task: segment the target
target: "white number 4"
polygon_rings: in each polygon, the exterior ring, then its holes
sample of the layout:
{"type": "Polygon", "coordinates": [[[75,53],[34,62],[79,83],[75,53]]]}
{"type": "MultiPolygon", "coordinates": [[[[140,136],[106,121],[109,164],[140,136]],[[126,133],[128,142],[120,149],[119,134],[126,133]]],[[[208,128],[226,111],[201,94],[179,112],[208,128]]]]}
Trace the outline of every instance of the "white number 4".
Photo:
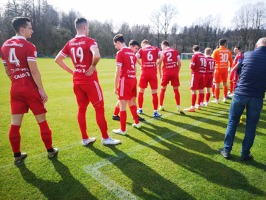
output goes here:
{"type": "Polygon", "coordinates": [[[20,62],[17,58],[15,51],[15,48],[10,48],[9,53],[9,58],[8,58],[10,63],[12,64],[16,64],[16,66],[20,66],[20,62]]]}

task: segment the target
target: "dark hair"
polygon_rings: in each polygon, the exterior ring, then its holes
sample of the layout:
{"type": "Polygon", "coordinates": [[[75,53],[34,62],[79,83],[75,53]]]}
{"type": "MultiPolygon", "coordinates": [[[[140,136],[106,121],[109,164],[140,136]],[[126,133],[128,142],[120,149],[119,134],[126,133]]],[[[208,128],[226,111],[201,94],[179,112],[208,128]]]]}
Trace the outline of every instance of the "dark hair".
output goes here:
{"type": "Polygon", "coordinates": [[[199,45],[193,45],[193,47],[192,47],[194,51],[199,51],[200,49],[199,45]]]}
{"type": "Polygon", "coordinates": [[[74,22],[75,28],[77,29],[81,28],[84,24],[87,24],[87,20],[85,18],[81,17],[80,18],[76,18],[74,22]]]}
{"type": "Polygon", "coordinates": [[[130,46],[137,46],[135,45],[140,46],[138,42],[135,40],[130,40],[129,45],[130,46]]]}
{"type": "Polygon", "coordinates": [[[124,43],[124,41],[125,43],[124,38],[122,34],[118,34],[114,36],[113,40],[115,43],[119,41],[119,42],[124,43]]]}
{"type": "Polygon", "coordinates": [[[222,39],[219,40],[219,45],[223,45],[222,46],[226,44],[227,42],[227,40],[222,38],[222,39]]]}
{"type": "Polygon", "coordinates": [[[241,50],[241,47],[237,45],[237,46],[234,47],[237,48],[239,50],[241,50]]]}
{"type": "Polygon", "coordinates": [[[16,33],[19,33],[19,29],[22,27],[26,27],[27,25],[27,23],[31,22],[31,19],[28,17],[15,17],[14,19],[13,17],[12,24],[13,28],[16,33]]]}
{"type": "Polygon", "coordinates": [[[162,41],[162,44],[168,47],[169,47],[169,42],[167,40],[163,40],[165,41],[162,41]]]}

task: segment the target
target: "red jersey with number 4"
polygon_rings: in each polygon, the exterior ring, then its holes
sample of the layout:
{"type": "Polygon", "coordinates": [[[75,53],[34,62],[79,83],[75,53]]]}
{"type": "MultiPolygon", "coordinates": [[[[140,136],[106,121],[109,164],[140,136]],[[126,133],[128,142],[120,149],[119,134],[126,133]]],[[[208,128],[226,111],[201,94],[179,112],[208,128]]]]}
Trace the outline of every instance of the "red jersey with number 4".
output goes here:
{"type": "Polygon", "coordinates": [[[36,62],[37,52],[35,45],[27,41],[24,37],[20,36],[15,36],[5,41],[7,42],[4,42],[1,49],[2,61],[4,65],[6,64],[8,68],[8,70],[11,76],[11,91],[16,92],[24,92],[28,91],[37,87],[36,83],[34,81],[29,68],[28,61],[32,61],[36,62]]]}
{"type": "Polygon", "coordinates": [[[116,66],[120,66],[121,68],[120,74],[120,78],[124,77],[129,78],[136,78],[136,61],[137,59],[134,53],[131,49],[127,47],[124,47],[118,51],[116,55],[116,66]]]}
{"type": "Polygon", "coordinates": [[[86,84],[92,82],[90,81],[98,80],[97,75],[97,71],[95,70],[93,74],[90,76],[86,76],[85,72],[89,69],[92,63],[93,56],[92,53],[91,48],[94,47],[98,47],[98,45],[94,39],[87,37],[84,35],[77,35],[77,36],[66,43],[66,44],[61,51],[61,55],[65,57],[70,56],[72,60],[72,62],[75,68],[73,76],[73,83],[76,84],[86,84]]]}
{"type": "Polygon", "coordinates": [[[206,69],[206,73],[212,73],[210,74],[214,73],[215,67],[215,60],[210,56],[206,56],[205,59],[206,57],[207,64],[206,69]]]}
{"type": "Polygon", "coordinates": [[[163,65],[162,70],[163,70],[163,74],[167,74],[172,75],[170,74],[175,73],[179,71],[177,62],[179,54],[178,50],[171,48],[170,49],[169,47],[164,50],[166,51],[163,51],[164,57],[163,61],[163,65]]]}
{"type": "Polygon", "coordinates": [[[142,63],[141,66],[142,73],[148,74],[153,73],[151,74],[156,74],[157,72],[156,62],[159,56],[159,52],[160,52],[159,48],[158,48],[154,46],[150,46],[150,45],[140,49],[137,54],[137,57],[141,58],[142,63]]]}
{"type": "Polygon", "coordinates": [[[206,73],[206,66],[207,64],[206,59],[203,53],[199,52],[195,52],[193,56],[192,57],[190,67],[191,71],[192,69],[192,74],[197,73],[206,73]]]}

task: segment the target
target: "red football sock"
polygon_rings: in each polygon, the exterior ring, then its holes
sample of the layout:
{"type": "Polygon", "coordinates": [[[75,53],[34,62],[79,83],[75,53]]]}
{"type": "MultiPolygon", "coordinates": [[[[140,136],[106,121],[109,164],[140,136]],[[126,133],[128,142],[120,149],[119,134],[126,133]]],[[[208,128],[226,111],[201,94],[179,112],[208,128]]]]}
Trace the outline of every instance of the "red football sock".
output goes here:
{"type": "Polygon", "coordinates": [[[95,107],[96,116],[96,120],[97,124],[101,131],[102,137],[102,138],[107,139],[109,137],[108,134],[107,129],[108,131],[107,124],[104,113],[104,107],[100,106],[99,107],[95,107]]]}
{"type": "Polygon", "coordinates": [[[157,93],[153,93],[155,94],[152,94],[152,99],[154,110],[157,110],[158,108],[158,97],[157,93]]]}
{"type": "Polygon", "coordinates": [[[192,106],[195,106],[196,101],[197,97],[197,94],[192,94],[192,106]]]}
{"type": "Polygon", "coordinates": [[[212,88],[212,94],[215,94],[215,85],[213,83],[212,88]]]}
{"type": "Polygon", "coordinates": [[[42,121],[44,122],[39,123],[40,133],[41,133],[41,137],[47,150],[52,148],[52,132],[49,127],[47,121],[42,121]]]}
{"type": "Polygon", "coordinates": [[[20,126],[18,126],[11,124],[9,132],[9,138],[13,153],[19,153],[20,151],[20,143],[21,139],[20,132],[20,126]]]}
{"type": "Polygon", "coordinates": [[[180,105],[180,94],[178,89],[174,89],[175,98],[176,104],[176,105],[180,105]]]}
{"type": "Polygon", "coordinates": [[[82,135],[82,139],[88,139],[87,129],[86,122],[86,112],[87,108],[80,107],[78,110],[78,116],[77,116],[80,129],[82,135]]]}
{"type": "Polygon", "coordinates": [[[115,107],[114,114],[113,115],[117,116],[119,114],[120,110],[120,108],[119,107],[115,107]]]}
{"type": "Polygon", "coordinates": [[[218,101],[219,100],[220,90],[220,88],[215,87],[215,97],[218,101]]]}
{"type": "Polygon", "coordinates": [[[144,99],[144,93],[139,92],[138,95],[138,102],[139,108],[142,108],[144,99]]]}
{"type": "Polygon", "coordinates": [[[206,94],[206,102],[209,102],[210,97],[210,93],[208,91],[206,94]]]}
{"type": "Polygon", "coordinates": [[[224,86],[224,98],[227,98],[228,88],[227,86],[224,86]]]}
{"type": "Polygon", "coordinates": [[[233,93],[234,87],[234,83],[232,82],[230,82],[230,93],[233,93]]]}
{"type": "Polygon", "coordinates": [[[131,105],[133,106],[130,106],[130,110],[132,115],[134,119],[135,124],[138,124],[139,122],[138,116],[137,113],[137,107],[135,105],[131,105]]]}
{"type": "Polygon", "coordinates": [[[126,111],[120,111],[120,127],[121,131],[126,131],[126,123],[127,115],[126,111]]]}
{"type": "Polygon", "coordinates": [[[160,106],[163,106],[164,98],[166,89],[161,89],[160,96],[160,106]]]}

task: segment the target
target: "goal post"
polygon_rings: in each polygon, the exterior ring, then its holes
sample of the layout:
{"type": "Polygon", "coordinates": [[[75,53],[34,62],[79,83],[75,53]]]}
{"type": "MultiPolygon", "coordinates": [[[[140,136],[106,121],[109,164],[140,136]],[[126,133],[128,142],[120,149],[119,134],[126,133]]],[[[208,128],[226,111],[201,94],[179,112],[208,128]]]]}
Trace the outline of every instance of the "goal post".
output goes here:
{"type": "Polygon", "coordinates": [[[195,53],[181,53],[181,60],[191,60],[191,59],[194,54],[195,53]]]}

